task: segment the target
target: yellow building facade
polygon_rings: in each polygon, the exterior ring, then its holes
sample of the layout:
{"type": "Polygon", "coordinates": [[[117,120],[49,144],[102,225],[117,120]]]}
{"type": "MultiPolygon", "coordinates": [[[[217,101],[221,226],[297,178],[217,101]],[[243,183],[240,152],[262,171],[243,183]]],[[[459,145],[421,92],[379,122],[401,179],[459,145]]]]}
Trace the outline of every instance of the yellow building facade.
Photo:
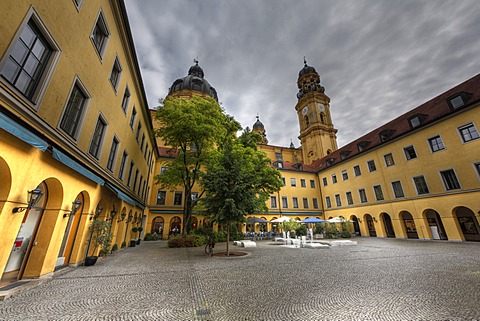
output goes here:
{"type": "Polygon", "coordinates": [[[136,236],[131,230],[133,226],[141,226],[146,215],[146,199],[152,185],[153,165],[158,153],[155,140],[151,138],[152,125],[124,4],[120,1],[100,1],[94,2],[80,1],[8,1],[2,4],[0,15],[0,208],[0,272],[2,283],[17,279],[43,277],[64,266],[81,264],[85,258],[90,235],[88,230],[93,217],[111,221],[114,238],[112,243],[118,246],[136,236]]]}

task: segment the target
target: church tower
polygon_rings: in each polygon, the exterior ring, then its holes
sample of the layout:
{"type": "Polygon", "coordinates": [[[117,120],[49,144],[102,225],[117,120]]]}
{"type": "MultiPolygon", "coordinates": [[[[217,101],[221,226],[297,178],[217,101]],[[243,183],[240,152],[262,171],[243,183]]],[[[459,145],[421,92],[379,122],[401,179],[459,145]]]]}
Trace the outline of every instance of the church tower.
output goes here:
{"type": "Polygon", "coordinates": [[[333,125],[330,112],[330,98],[324,93],[325,89],[320,83],[320,76],[313,67],[307,65],[306,59],[304,62],[304,67],[299,73],[297,84],[299,91],[297,94],[298,101],[295,107],[298,116],[300,128],[300,134],[299,138],[301,142],[303,158],[304,164],[310,164],[317,160],[338,149],[337,145],[336,136],[337,131],[333,125]]]}
{"type": "Polygon", "coordinates": [[[261,135],[262,139],[263,140],[259,143],[262,144],[266,145],[268,144],[268,140],[266,137],[266,131],[264,127],[263,123],[260,122],[259,117],[260,116],[256,116],[257,119],[254,125],[253,126],[253,132],[256,132],[261,135]]]}

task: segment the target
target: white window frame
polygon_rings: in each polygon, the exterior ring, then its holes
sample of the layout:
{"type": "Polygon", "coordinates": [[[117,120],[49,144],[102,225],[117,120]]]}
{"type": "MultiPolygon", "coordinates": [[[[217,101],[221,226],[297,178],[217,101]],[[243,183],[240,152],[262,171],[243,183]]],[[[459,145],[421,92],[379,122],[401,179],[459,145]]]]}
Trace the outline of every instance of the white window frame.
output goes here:
{"type": "Polygon", "coordinates": [[[290,183],[291,187],[296,187],[296,178],[290,178],[290,183]]]}
{"type": "Polygon", "coordinates": [[[130,102],[131,97],[131,93],[127,84],[125,87],[124,93],[122,97],[122,100],[121,107],[125,114],[125,115],[127,114],[128,106],[130,102]],[[124,98],[127,97],[126,99],[124,98]],[[128,96],[127,94],[128,92],[128,96]]]}
{"type": "Polygon", "coordinates": [[[108,123],[106,119],[103,115],[104,114],[100,113],[95,124],[95,127],[91,137],[90,142],[88,149],[88,153],[92,156],[98,160],[102,157],[101,156],[105,139],[107,133],[108,127],[108,123]],[[99,121],[103,122],[104,128],[102,134],[98,143],[98,148],[95,156],[91,152],[91,148],[95,134],[96,129],[99,121]]]}
{"type": "Polygon", "coordinates": [[[414,145],[413,144],[408,146],[407,146],[403,148],[404,155],[407,162],[408,161],[413,160],[418,158],[418,155],[416,150],[415,149],[414,145]],[[410,149],[408,148],[412,148],[415,154],[415,157],[413,158],[408,158],[410,157],[408,151],[407,153],[407,149],[410,149]]]}
{"type": "Polygon", "coordinates": [[[91,32],[90,37],[93,46],[95,51],[98,55],[101,61],[103,61],[110,38],[111,34],[106,21],[105,16],[102,10],[103,9],[100,9],[91,32]],[[102,47],[100,50],[97,47],[94,40],[94,32],[99,21],[99,19],[101,19],[101,23],[103,23],[103,28],[106,30],[103,30],[106,34],[102,47]]]}
{"type": "MultiPolygon", "coordinates": [[[[31,98],[29,98],[2,76],[0,76],[0,82],[4,83],[8,88],[21,97],[25,97],[26,98],[22,101],[34,109],[38,111],[46,92],[48,86],[61,56],[61,49],[52,36],[32,6],[27,13],[17,30],[9,45],[0,61],[0,71],[3,69],[16,45],[23,31],[26,27],[31,18],[35,25],[50,46],[52,50],[51,54],[46,63],[35,90],[31,98]]],[[[23,105],[19,104],[20,108],[23,105]]]]}
{"type": "Polygon", "coordinates": [[[112,86],[115,91],[115,93],[118,93],[118,88],[119,86],[122,73],[122,69],[118,55],[116,55],[111,71],[111,73],[109,79],[110,82],[112,86]],[[115,70],[118,74],[115,80],[115,83],[113,83],[114,78],[113,80],[112,77],[115,70]]]}
{"type": "Polygon", "coordinates": [[[395,198],[404,198],[405,196],[405,192],[403,188],[403,186],[400,180],[396,180],[398,181],[392,181],[391,184],[393,194],[395,198]],[[398,182],[401,189],[403,195],[401,196],[397,196],[397,193],[395,191],[394,183],[397,183],[398,182]]]}
{"type": "Polygon", "coordinates": [[[386,153],[388,154],[383,155],[385,164],[386,167],[390,167],[395,165],[395,161],[393,155],[393,153],[386,153]],[[390,165],[388,162],[388,160],[389,158],[392,163],[390,165]]]}
{"type": "Polygon", "coordinates": [[[76,74],[72,84],[64,105],[63,110],[58,122],[57,129],[64,133],[68,138],[73,140],[73,141],[77,142],[81,134],[86,118],[90,104],[92,99],[90,94],[83,83],[76,74]],[[79,118],[77,128],[73,136],[70,136],[66,131],[61,128],[61,124],[65,115],[66,110],[75,86],[77,86],[82,93],[85,97],[85,101],[82,110],[82,114],[79,118]]]}
{"type": "Polygon", "coordinates": [[[373,160],[368,160],[367,163],[367,167],[370,173],[371,172],[377,171],[377,166],[376,168],[375,160],[371,159],[373,160]],[[369,162],[372,162],[374,169],[371,169],[369,164],[371,163],[369,162]]]}
{"type": "Polygon", "coordinates": [[[457,127],[457,132],[459,136],[462,143],[462,144],[466,144],[474,141],[480,138],[478,130],[473,122],[471,122],[464,125],[457,127]],[[471,127],[476,131],[477,137],[469,140],[465,140],[465,138],[463,134],[462,133],[462,129],[468,128],[471,127]]]}
{"type": "Polygon", "coordinates": [[[427,143],[432,154],[433,153],[440,152],[444,150],[446,150],[446,146],[443,139],[440,134],[436,134],[438,135],[434,135],[428,138],[427,139],[427,143]],[[431,141],[434,139],[438,139],[436,138],[440,138],[441,142],[442,142],[443,148],[442,149],[434,150],[433,151],[433,147],[431,143],[431,141]]]}
{"type": "Polygon", "coordinates": [[[462,186],[459,179],[457,174],[454,168],[450,168],[442,170],[439,171],[440,179],[441,180],[444,187],[445,191],[452,191],[461,190],[462,188],[462,186]],[[453,188],[449,189],[447,186],[443,173],[449,171],[453,171],[453,173],[457,182],[459,187],[457,188],[453,188]]]}
{"type": "Polygon", "coordinates": [[[106,169],[112,172],[113,172],[116,164],[116,161],[120,145],[120,141],[116,135],[114,135],[113,139],[112,137],[112,142],[111,146],[107,160],[106,169]],[[111,155],[113,144],[115,141],[116,143],[116,149],[112,157],[112,155],[111,155]],[[108,168],[108,167],[110,160],[111,159],[112,159],[112,163],[111,168],[108,168]]]}
{"type": "Polygon", "coordinates": [[[292,197],[292,204],[293,208],[297,209],[299,208],[298,197],[292,197]]]}
{"type": "Polygon", "coordinates": [[[431,193],[430,190],[428,183],[425,177],[425,175],[421,174],[422,175],[417,175],[412,177],[412,181],[416,191],[417,195],[427,195],[431,193]],[[418,187],[416,183],[415,182],[415,178],[417,178],[418,177],[423,177],[423,179],[428,190],[428,192],[426,193],[419,193],[418,187]]]}

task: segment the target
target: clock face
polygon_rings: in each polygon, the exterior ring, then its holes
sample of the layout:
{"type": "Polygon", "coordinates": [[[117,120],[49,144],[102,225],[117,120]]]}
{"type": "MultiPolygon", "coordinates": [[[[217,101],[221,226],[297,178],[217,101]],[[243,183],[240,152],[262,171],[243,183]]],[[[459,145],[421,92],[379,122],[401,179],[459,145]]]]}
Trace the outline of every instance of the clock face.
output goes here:
{"type": "Polygon", "coordinates": [[[318,110],[319,108],[320,112],[324,112],[325,110],[325,106],[322,104],[318,104],[318,110]]]}
{"type": "Polygon", "coordinates": [[[306,115],[308,111],[308,107],[304,107],[302,110],[302,114],[305,115],[306,115]]]}

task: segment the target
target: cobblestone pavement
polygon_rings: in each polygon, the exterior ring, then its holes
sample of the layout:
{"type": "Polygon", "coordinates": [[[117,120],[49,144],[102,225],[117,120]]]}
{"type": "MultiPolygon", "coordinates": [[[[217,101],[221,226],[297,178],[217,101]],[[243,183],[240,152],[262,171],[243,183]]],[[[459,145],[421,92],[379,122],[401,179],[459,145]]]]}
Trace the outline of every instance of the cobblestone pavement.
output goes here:
{"type": "MultiPolygon", "coordinates": [[[[204,248],[170,249],[165,247],[165,241],[148,242],[99,260],[95,266],[73,268],[32,289],[14,296],[0,303],[0,320],[245,320],[480,320],[480,243],[455,243],[440,241],[420,241],[370,238],[357,238],[358,245],[315,249],[293,248],[271,245],[269,241],[259,241],[256,248],[241,249],[251,254],[241,258],[220,258],[204,255],[204,248]]],[[[226,244],[218,244],[216,251],[224,248],[226,244]]],[[[232,245],[231,250],[241,250],[232,245]]]]}

